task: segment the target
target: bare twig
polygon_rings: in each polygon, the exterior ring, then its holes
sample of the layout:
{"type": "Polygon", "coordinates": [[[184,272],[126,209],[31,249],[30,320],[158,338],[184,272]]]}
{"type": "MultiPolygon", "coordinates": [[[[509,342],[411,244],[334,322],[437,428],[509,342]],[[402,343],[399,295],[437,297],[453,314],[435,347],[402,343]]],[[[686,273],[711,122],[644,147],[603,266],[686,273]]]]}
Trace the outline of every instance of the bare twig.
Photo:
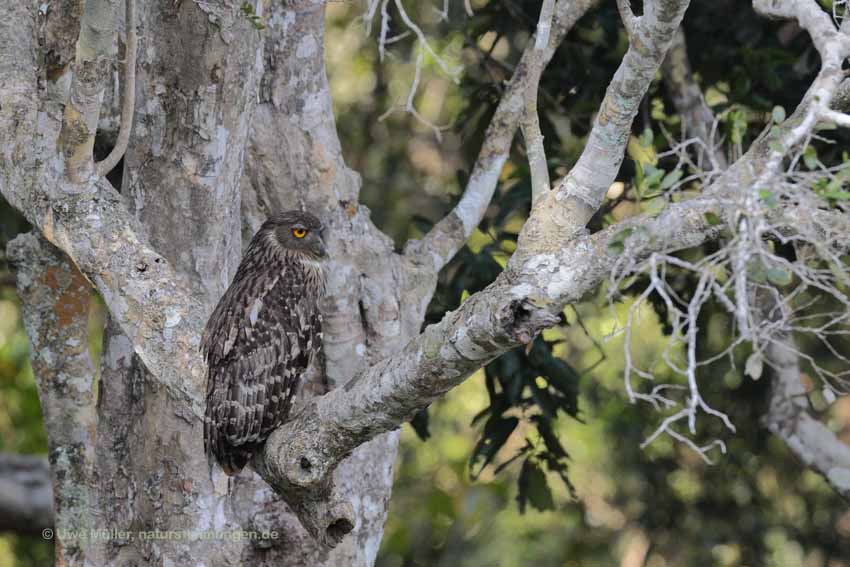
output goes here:
{"type": "Polygon", "coordinates": [[[673,42],[662,66],[662,75],[677,111],[682,117],[682,126],[686,137],[700,140],[696,167],[701,170],[706,168],[703,162],[707,162],[711,170],[725,170],[728,165],[724,153],[716,151],[714,135],[717,130],[717,121],[704,99],[702,92],[693,75],[688,55],[684,31],[680,28],[674,36],[673,42]]]}
{"type": "Polygon", "coordinates": [[[125,8],[126,30],[126,48],[124,66],[125,66],[122,109],[119,133],[115,145],[108,156],[96,165],[97,175],[105,175],[113,169],[124,155],[128,146],[134,113],[135,101],[135,85],[137,50],[138,40],[136,26],[136,0],[126,0],[125,8]]]}

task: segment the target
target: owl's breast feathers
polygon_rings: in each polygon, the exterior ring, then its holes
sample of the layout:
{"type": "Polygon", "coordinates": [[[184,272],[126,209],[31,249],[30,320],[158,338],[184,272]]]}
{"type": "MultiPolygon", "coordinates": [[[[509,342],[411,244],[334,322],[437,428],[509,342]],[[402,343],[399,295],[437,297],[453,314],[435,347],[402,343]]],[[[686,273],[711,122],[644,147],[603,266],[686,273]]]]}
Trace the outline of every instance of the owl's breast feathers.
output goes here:
{"type": "Polygon", "coordinates": [[[294,255],[281,252],[256,238],[239,267],[232,283],[218,304],[206,326],[201,344],[208,366],[204,438],[207,455],[213,455],[228,475],[238,473],[274,429],[286,419],[301,376],[321,346],[321,318],[316,304],[324,289],[322,267],[314,262],[306,263],[294,255]]]}

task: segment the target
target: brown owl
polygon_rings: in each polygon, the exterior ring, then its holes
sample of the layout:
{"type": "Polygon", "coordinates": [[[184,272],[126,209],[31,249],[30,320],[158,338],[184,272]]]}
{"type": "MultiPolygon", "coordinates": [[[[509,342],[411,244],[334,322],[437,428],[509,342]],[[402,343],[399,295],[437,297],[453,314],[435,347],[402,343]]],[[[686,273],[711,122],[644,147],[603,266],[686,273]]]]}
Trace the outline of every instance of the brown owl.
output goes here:
{"type": "Polygon", "coordinates": [[[205,448],[208,458],[212,455],[228,475],[236,475],[262,446],[269,434],[287,418],[293,398],[302,375],[321,348],[321,319],[317,302],[324,292],[324,266],[327,255],[322,236],[323,225],[313,214],[297,211],[288,211],[271,216],[254,236],[231,284],[220,300],[206,325],[200,346],[208,364],[204,429],[205,448]]]}

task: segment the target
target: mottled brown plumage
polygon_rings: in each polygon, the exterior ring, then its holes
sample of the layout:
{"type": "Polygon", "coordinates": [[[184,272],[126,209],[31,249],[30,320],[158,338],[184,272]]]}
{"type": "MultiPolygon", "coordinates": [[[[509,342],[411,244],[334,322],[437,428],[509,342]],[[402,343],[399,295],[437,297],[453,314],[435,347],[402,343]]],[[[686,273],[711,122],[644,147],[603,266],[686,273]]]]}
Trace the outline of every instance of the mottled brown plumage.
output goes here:
{"type": "Polygon", "coordinates": [[[254,237],[229,288],[222,297],[206,325],[201,344],[208,368],[204,439],[208,458],[214,457],[228,475],[237,474],[262,446],[269,434],[285,420],[302,375],[321,348],[321,319],[317,303],[324,291],[324,262],[326,254],[321,235],[322,225],[314,215],[298,211],[289,211],[271,216],[254,237]]]}

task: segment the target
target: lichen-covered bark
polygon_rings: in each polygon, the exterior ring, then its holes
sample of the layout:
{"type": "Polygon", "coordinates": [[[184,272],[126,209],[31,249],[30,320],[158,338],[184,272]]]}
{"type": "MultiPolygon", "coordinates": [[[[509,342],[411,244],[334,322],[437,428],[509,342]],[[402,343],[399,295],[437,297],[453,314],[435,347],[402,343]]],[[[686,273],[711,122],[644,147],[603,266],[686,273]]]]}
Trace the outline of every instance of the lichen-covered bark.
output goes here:
{"type": "MultiPolygon", "coordinates": [[[[95,372],[88,349],[88,320],[91,286],[64,254],[38,235],[30,233],[19,236],[9,244],[8,254],[16,269],[18,293],[22,300],[24,322],[30,342],[30,357],[48,437],[49,460],[55,497],[55,526],[57,531],[80,529],[94,524],[89,499],[96,433],[94,382],[95,372]]],[[[82,542],[57,538],[56,555],[70,564],[81,563],[86,559],[82,542]]]]}
{"type": "Polygon", "coordinates": [[[598,4],[600,0],[586,0],[574,1],[560,0],[555,7],[548,39],[545,45],[538,46],[536,36],[530,39],[484,136],[484,140],[463,195],[455,209],[435,226],[422,241],[408,244],[407,254],[421,261],[433,262],[433,269],[438,270],[445,266],[464,244],[479,223],[493,196],[501,170],[507,158],[514,135],[523,117],[527,115],[529,103],[526,98],[528,92],[535,93],[542,73],[566,35],[583,15],[598,4]]]}
{"type": "Polygon", "coordinates": [[[838,494],[842,495],[845,499],[850,498],[850,446],[843,442],[825,425],[810,414],[807,402],[807,393],[802,382],[799,356],[792,336],[787,334],[770,343],[765,352],[773,379],[768,410],[762,420],[770,431],[783,440],[793,454],[805,465],[822,475],[838,494]]]}

